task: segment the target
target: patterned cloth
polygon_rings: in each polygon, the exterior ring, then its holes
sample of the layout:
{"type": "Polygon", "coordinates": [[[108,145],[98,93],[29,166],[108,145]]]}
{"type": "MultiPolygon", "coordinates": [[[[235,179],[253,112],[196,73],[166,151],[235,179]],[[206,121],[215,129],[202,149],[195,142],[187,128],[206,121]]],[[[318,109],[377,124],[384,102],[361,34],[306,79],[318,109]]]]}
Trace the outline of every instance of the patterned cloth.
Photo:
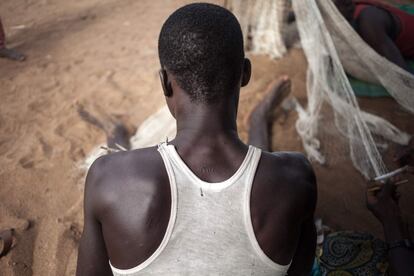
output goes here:
{"type": "MultiPolygon", "coordinates": [[[[361,275],[371,276],[384,275],[388,275],[387,270],[388,266],[387,259],[387,250],[386,243],[376,238],[369,234],[350,231],[331,233],[326,237],[322,248],[322,253],[319,259],[319,269],[314,269],[320,273],[319,275],[336,276],[361,275]]],[[[312,275],[318,275],[318,273],[314,274],[312,275]]]]}

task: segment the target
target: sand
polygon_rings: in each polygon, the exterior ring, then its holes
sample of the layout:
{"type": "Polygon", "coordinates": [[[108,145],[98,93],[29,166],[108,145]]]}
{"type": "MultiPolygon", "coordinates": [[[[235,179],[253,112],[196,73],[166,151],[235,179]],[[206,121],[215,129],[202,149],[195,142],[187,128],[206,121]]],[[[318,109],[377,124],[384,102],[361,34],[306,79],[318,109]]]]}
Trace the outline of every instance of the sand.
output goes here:
{"type": "MultiPolygon", "coordinates": [[[[82,106],[103,120],[121,120],[136,127],[149,115],[165,104],[158,79],[157,36],[164,19],[176,8],[191,1],[171,0],[167,1],[99,0],[66,1],[60,0],[17,0],[0,2],[1,16],[9,38],[9,45],[29,55],[23,64],[0,59],[0,229],[16,227],[15,246],[8,255],[0,259],[0,275],[73,275],[75,270],[77,247],[82,228],[82,206],[84,178],[85,174],[78,165],[95,146],[105,141],[105,135],[101,130],[83,121],[77,113],[77,107],[82,106]]],[[[351,165],[348,158],[343,157],[324,167],[314,164],[319,183],[319,197],[317,216],[322,217],[324,222],[335,229],[351,229],[365,231],[381,236],[380,225],[365,208],[363,189],[364,181],[351,165]]],[[[251,57],[253,65],[253,77],[250,85],[242,90],[240,107],[239,126],[242,138],[246,140],[246,118],[253,107],[261,98],[266,87],[274,78],[287,73],[293,80],[293,93],[302,104],[306,102],[305,80],[306,60],[301,50],[293,49],[284,59],[273,61],[264,56],[251,57]]],[[[301,142],[295,130],[296,113],[292,112],[280,113],[273,127],[273,150],[302,150],[301,142]]],[[[364,108],[384,116],[399,127],[414,134],[413,118],[406,113],[391,99],[364,99],[360,101],[364,108]]],[[[404,214],[410,223],[414,223],[414,186],[407,185],[401,188],[404,214]]]]}

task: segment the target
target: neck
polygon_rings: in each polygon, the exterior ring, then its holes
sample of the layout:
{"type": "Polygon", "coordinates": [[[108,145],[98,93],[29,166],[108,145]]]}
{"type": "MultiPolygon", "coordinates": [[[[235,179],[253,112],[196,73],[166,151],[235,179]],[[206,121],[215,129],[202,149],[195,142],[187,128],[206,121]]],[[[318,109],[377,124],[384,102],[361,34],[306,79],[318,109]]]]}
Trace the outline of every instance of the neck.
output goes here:
{"type": "Polygon", "coordinates": [[[176,114],[177,124],[177,133],[176,140],[180,141],[185,138],[185,140],[193,140],[199,143],[207,140],[212,141],[211,137],[218,138],[227,137],[231,139],[238,138],[236,121],[237,113],[235,106],[229,103],[222,103],[224,104],[206,105],[201,105],[189,104],[182,110],[176,114]]]}

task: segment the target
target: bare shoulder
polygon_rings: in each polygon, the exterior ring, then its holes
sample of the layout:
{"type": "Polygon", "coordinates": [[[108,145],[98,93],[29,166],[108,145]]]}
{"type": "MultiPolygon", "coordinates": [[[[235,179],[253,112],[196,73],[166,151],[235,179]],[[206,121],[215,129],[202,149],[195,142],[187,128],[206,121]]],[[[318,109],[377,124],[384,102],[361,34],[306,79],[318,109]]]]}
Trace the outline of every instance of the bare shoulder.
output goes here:
{"type": "Polygon", "coordinates": [[[99,185],[103,185],[109,182],[115,184],[126,178],[137,176],[144,176],[147,171],[148,167],[152,167],[163,161],[157,151],[157,147],[150,147],[136,150],[113,153],[99,157],[92,165],[89,170],[87,178],[91,180],[92,183],[99,185]]]}
{"type": "Polygon", "coordinates": [[[312,208],[316,204],[317,194],[317,189],[316,178],[311,164],[307,158],[302,153],[294,152],[277,152],[273,153],[263,152],[257,173],[257,179],[266,193],[272,197],[284,202],[288,205],[305,206],[302,208],[312,208]]]}
{"type": "Polygon", "coordinates": [[[90,168],[87,175],[85,187],[85,201],[93,201],[99,211],[107,206],[120,200],[129,193],[133,193],[140,194],[140,191],[149,188],[160,179],[167,177],[166,172],[163,174],[159,167],[164,165],[161,157],[157,150],[157,146],[130,151],[114,153],[103,156],[97,159],[90,168]]]}
{"type": "Polygon", "coordinates": [[[312,165],[304,154],[297,152],[272,152],[274,153],[263,152],[262,157],[262,161],[264,166],[269,169],[269,172],[279,179],[282,179],[291,186],[295,186],[297,188],[308,188],[308,186],[312,186],[316,185],[315,177],[312,165]]]}

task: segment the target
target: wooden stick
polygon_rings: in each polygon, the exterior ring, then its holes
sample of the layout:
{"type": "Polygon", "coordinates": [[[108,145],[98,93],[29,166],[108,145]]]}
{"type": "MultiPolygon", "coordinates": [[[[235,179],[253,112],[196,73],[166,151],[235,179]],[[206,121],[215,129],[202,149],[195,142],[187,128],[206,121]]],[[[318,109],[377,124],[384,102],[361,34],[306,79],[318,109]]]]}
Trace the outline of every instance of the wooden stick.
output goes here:
{"type": "MultiPolygon", "coordinates": [[[[370,192],[377,191],[377,190],[381,190],[384,184],[380,183],[382,184],[378,184],[373,186],[366,191],[370,192]]],[[[397,186],[410,182],[407,179],[406,180],[402,180],[395,183],[393,185],[397,186]]]]}

